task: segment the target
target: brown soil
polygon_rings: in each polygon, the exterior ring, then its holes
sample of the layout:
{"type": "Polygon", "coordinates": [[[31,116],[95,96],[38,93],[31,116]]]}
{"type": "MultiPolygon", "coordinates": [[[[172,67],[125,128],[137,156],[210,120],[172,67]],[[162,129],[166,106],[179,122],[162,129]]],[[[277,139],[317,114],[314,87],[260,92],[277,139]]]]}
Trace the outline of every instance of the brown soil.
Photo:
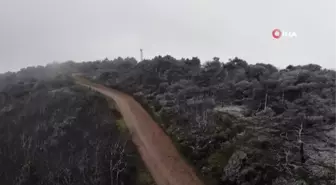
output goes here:
{"type": "Polygon", "coordinates": [[[109,98],[111,98],[115,101],[118,108],[123,117],[128,128],[132,136],[132,141],[136,146],[143,160],[154,179],[158,185],[204,185],[196,175],[192,168],[184,161],[173,144],[171,140],[162,130],[159,126],[144,109],[141,105],[130,96],[126,94],[113,89],[107,88],[102,85],[96,84],[75,76],[77,83],[90,88],[104,95],[109,98]]]}

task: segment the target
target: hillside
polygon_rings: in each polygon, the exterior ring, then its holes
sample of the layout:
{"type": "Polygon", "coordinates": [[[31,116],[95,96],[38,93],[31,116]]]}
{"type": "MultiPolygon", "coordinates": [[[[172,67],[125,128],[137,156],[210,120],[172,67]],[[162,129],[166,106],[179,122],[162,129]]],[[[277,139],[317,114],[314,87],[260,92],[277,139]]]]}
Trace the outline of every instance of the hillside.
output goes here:
{"type": "MultiPolygon", "coordinates": [[[[16,185],[54,185],[58,184],[85,185],[107,184],[126,185],[151,185],[151,178],[146,171],[123,125],[123,120],[117,111],[111,112],[110,108],[114,102],[109,102],[99,95],[75,85],[71,80],[64,76],[52,77],[48,80],[28,79],[29,74],[15,83],[19,78],[13,78],[13,83],[6,83],[0,93],[0,178],[1,184],[16,185]]],[[[43,71],[47,69],[38,69],[43,71]]]]}
{"type": "MultiPolygon", "coordinates": [[[[147,110],[173,140],[186,160],[195,167],[201,177],[210,185],[258,185],[269,184],[276,185],[285,184],[292,185],[299,184],[324,185],[335,184],[335,92],[336,71],[324,69],[314,64],[303,66],[289,66],[285,69],[278,69],[269,64],[249,64],[243,60],[235,58],[225,63],[216,58],[202,65],[198,58],[178,60],[170,56],[160,57],[139,62],[132,58],[98,61],[82,63],[67,62],[60,64],[51,64],[45,67],[32,67],[24,69],[17,73],[8,73],[0,75],[0,111],[2,146],[1,158],[12,166],[11,171],[0,173],[7,184],[13,184],[13,179],[27,176],[27,167],[31,179],[52,179],[56,176],[63,179],[68,178],[66,173],[51,169],[59,165],[59,156],[78,156],[81,152],[69,154],[71,147],[65,144],[69,139],[72,146],[81,146],[78,151],[87,151],[88,155],[94,156],[97,147],[87,142],[106,142],[106,146],[112,146],[115,142],[123,143],[128,139],[119,140],[120,131],[116,120],[120,119],[116,113],[111,114],[108,110],[108,103],[99,96],[80,89],[66,76],[79,72],[85,74],[91,80],[122,91],[134,96],[147,110]],[[25,149],[27,141],[31,142],[30,148],[48,148],[53,156],[46,155],[38,150],[25,149]],[[43,160],[50,161],[49,167],[45,168],[43,160]],[[16,155],[20,155],[20,160],[9,159],[16,155]],[[43,169],[50,169],[53,178],[43,169]]],[[[84,176],[72,167],[79,163],[80,156],[66,161],[62,160],[62,170],[73,170],[77,184],[83,184],[84,176]]],[[[93,178],[94,171],[87,171],[87,177],[93,178]]],[[[129,170],[129,177],[136,177],[136,173],[129,170]]],[[[132,178],[125,178],[125,184],[131,183],[132,178]]],[[[88,163],[89,168],[94,169],[94,163],[88,163]]],[[[101,164],[107,165],[105,158],[101,164]]]]}

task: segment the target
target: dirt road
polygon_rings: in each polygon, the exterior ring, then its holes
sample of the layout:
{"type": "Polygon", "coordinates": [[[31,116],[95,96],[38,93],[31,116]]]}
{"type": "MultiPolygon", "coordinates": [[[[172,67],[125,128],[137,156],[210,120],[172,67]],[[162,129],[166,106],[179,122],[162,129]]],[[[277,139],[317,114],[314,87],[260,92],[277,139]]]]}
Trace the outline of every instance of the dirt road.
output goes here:
{"type": "Polygon", "coordinates": [[[117,106],[123,117],[128,128],[132,135],[132,139],[149,171],[158,185],[203,185],[203,184],[192,169],[181,157],[170,139],[155,122],[139,103],[134,100],[131,96],[109,88],[104,87],[103,85],[95,84],[83,79],[76,77],[76,82],[83,86],[89,87],[93,90],[97,91],[109,98],[111,98],[116,102],[117,106]]]}

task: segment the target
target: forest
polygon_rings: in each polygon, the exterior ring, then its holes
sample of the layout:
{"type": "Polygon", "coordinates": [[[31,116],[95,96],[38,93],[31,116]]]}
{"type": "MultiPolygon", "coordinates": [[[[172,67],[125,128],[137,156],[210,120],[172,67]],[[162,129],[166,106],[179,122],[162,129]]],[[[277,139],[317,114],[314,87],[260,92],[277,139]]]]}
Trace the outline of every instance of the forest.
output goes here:
{"type": "Polygon", "coordinates": [[[17,73],[5,73],[2,83],[3,87],[0,92],[0,182],[4,185],[96,185],[101,184],[112,185],[152,185],[152,178],[144,166],[125,128],[121,115],[114,107],[114,102],[108,101],[98,94],[87,90],[75,84],[69,76],[58,73],[52,73],[55,69],[48,71],[48,67],[39,67],[35,68],[28,68],[17,73]]]}
{"type": "Polygon", "coordinates": [[[133,146],[125,147],[131,151],[126,151],[111,147],[128,140],[127,135],[120,131],[120,119],[117,112],[108,112],[109,103],[97,94],[82,89],[73,84],[71,73],[81,73],[91,80],[130,94],[139,101],[172,139],[180,152],[190,164],[194,166],[201,178],[209,185],[297,185],[335,185],[335,112],[335,88],[336,72],[314,64],[299,66],[288,66],[284,69],[279,69],[270,64],[250,64],[237,57],[223,63],[217,56],[207,62],[202,62],[196,57],[188,59],[176,59],[171,56],[158,56],[149,60],[138,61],[133,58],[124,58],[108,59],[78,63],[71,61],[21,69],[20,71],[0,74],[0,110],[1,164],[7,164],[0,167],[0,179],[6,184],[132,184],[139,179],[124,178],[128,176],[137,177],[137,162],[123,154],[128,152],[136,156],[133,146]],[[109,161],[115,161],[113,154],[123,158],[124,164],[130,164],[119,174],[98,172],[110,170],[109,161]],[[114,149],[114,153],[105,148],[114,149]],[[10,171],[4,166],[11,166],[10,171]],[[119,182],[111,182],[117,178],[119,182]],[[97,168],[98,162],[102,169],[97,168]]]}

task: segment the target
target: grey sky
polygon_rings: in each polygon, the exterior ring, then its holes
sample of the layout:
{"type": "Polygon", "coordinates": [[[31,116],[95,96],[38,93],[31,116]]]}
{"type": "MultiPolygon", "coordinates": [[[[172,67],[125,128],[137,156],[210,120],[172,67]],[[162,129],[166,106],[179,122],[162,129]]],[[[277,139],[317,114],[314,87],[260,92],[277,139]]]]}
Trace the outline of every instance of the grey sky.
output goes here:
{"type": "Polygon", "coordinates": [[[0,0],[0,72],[14,70],[33,65],[43,65],[50,62],[71,60],[78,61],[84,61],[123,56],[133,56],[139,59],[139,49],[143,47],[145,57],[150,58],[156,55],[170,54],[175,57],[185,57],[198,56],[204,61],[216,56],[220,57],[223,62],[231,57],[238,56],[250,63],[263,62],[270,63],[278,67],[284,67],[290,64],[297,65],[311,63],[315,63],[328,68],[335,68],[336,56],[336,20],[335,15],[336,9],[335,0],[238,0],[232,1],[224,0],[99,0],[0,0]],[[275,27],[298,34],[298,38],[283,38],[276,40],[271,37],[271,32],[275,27]]]}

